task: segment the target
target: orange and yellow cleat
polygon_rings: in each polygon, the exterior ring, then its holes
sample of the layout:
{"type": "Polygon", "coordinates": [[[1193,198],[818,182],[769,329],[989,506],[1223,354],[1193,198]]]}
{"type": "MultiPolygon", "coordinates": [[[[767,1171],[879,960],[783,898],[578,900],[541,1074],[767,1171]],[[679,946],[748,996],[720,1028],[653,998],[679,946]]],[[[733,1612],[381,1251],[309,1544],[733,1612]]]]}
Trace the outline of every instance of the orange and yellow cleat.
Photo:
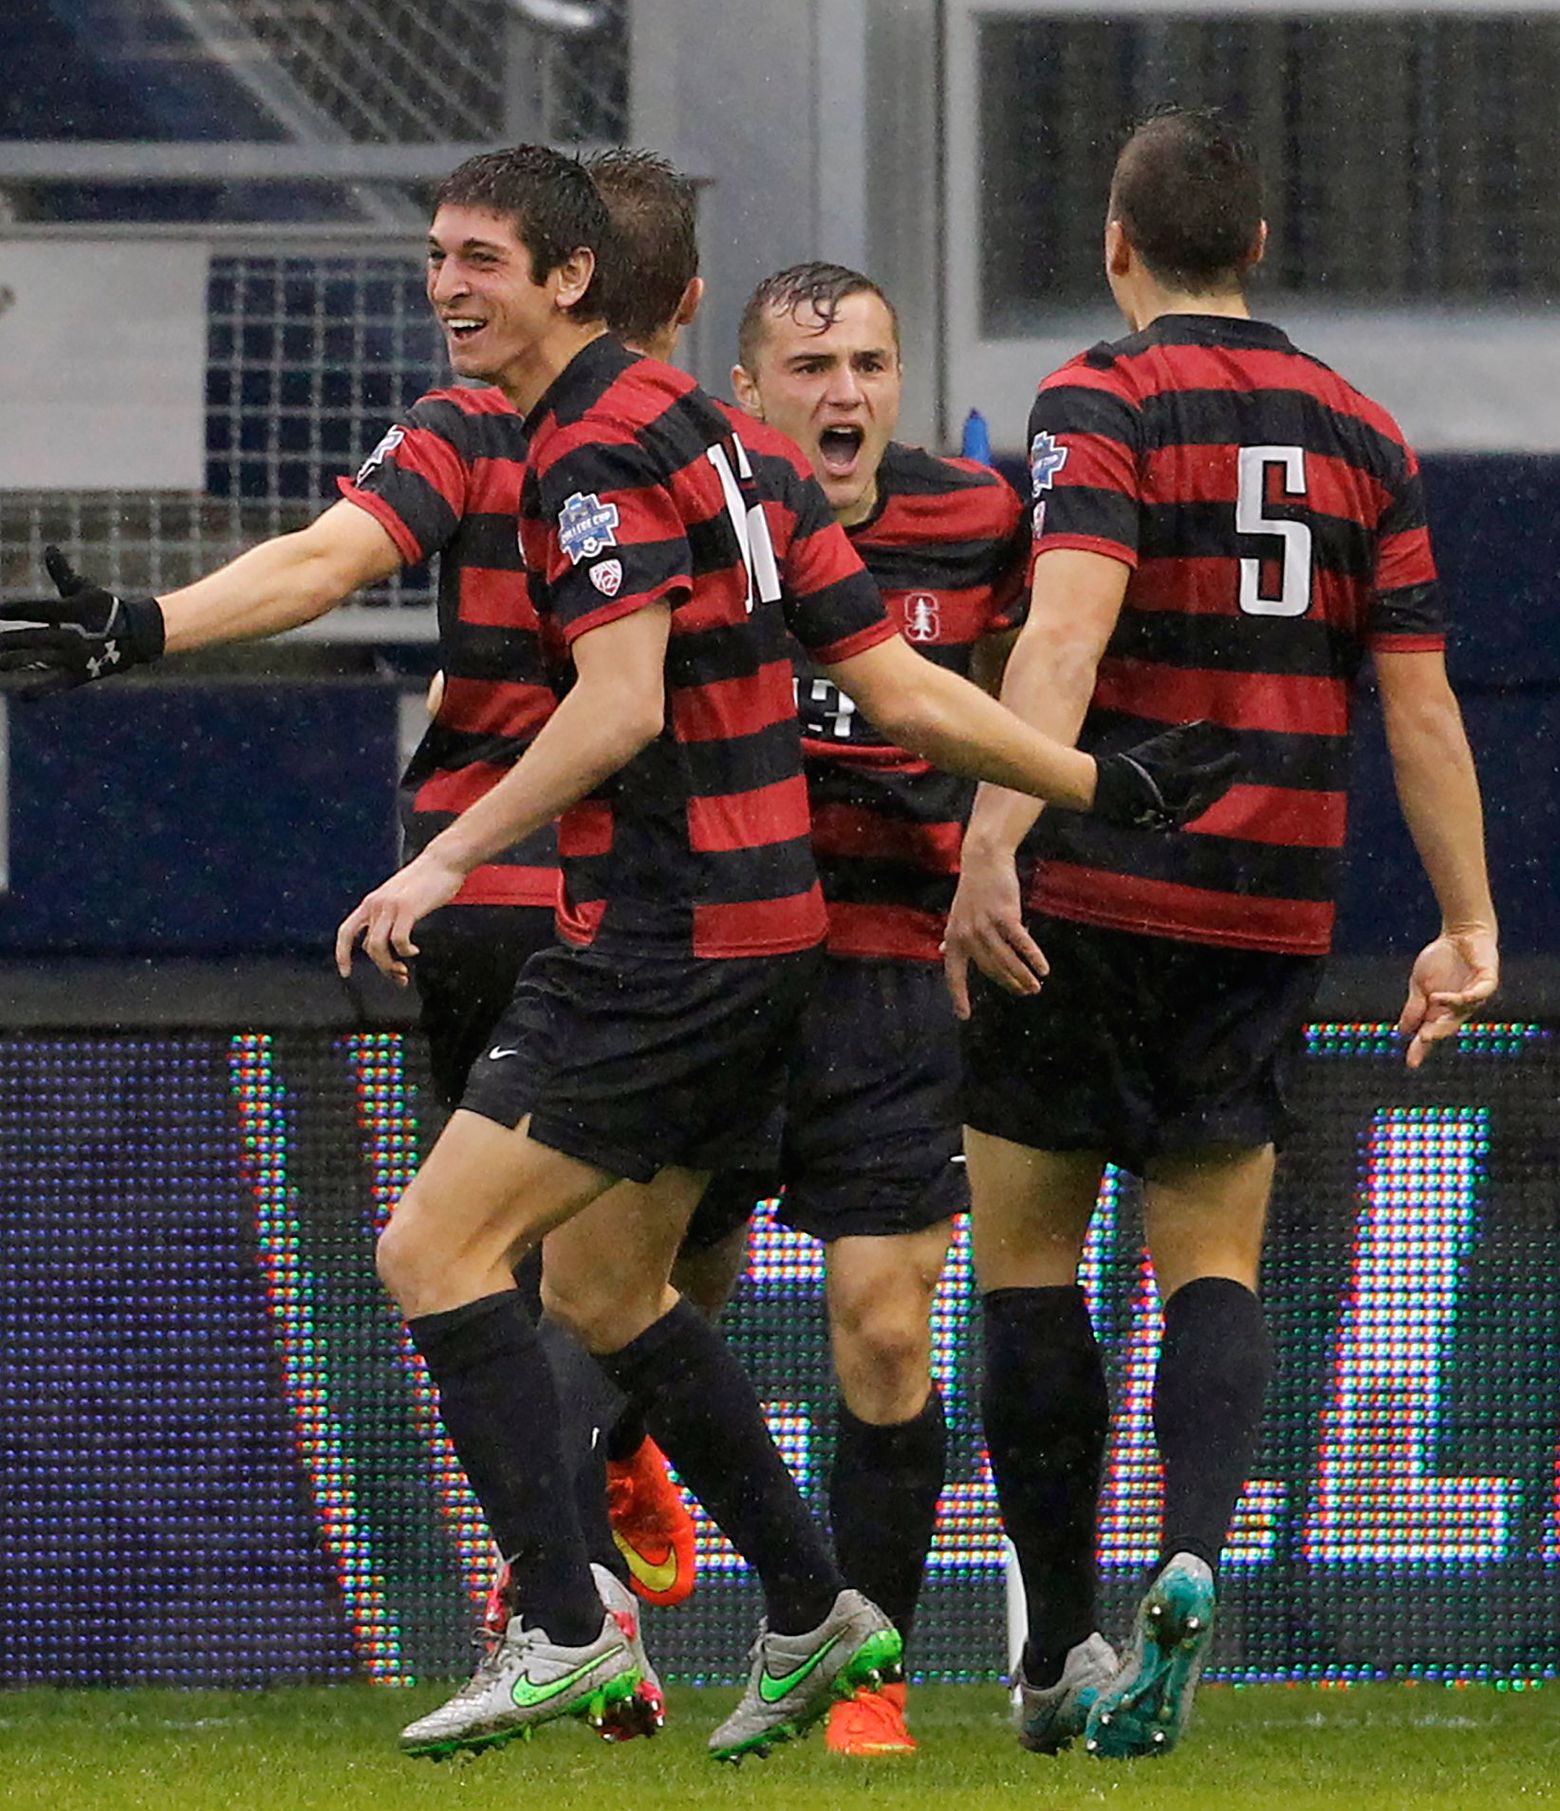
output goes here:
{"type": "Polygon", "coordinates": [[[906,1684],[901,1681],[888,1683],[877,1691],[864,1691],[831,1706],[825,1738],[826,1748],[832,1753],[856,1757],[877,1758],[916,1752],[918,1745],[905,1724],[906,1684]]]}
{"type": "Polygon", "coordinates": [[[662,1608],[683,1603],[694,1589],[696,1565],[694,1522],[667,1470],[667,1461],[654,1441],[647,1437],[627,1461],[607,1461],[608,1514],[613,1538],[628,1568],[635,1593],[644,1601],[662,1608]]]}

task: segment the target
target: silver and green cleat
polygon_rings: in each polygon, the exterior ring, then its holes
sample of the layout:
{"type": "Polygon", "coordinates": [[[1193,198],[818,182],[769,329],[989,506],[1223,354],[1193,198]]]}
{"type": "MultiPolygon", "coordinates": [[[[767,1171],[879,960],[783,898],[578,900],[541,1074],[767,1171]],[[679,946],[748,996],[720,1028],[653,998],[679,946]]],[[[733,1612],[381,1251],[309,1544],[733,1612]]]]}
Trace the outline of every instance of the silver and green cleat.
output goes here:
{"type": "Polygon", "coordinates": [[[615,1706],[632,1696],[641,1677],[630,1644],[612,1614],[606,1614],[596,1641],[584,1647],[566,1648],[552,1643],[543,1629],[524,1627],[517,1615],[502,1633],[484,1627],[477,1639],[485,1650],[473,1675],[450,1700],[401,1731],[400,1746],[404,1754],[441,1760],[457,1753],[480,1751],[529,1734],[540,1725],[565,1717],[581,1717],[600,1730],[615,1706]]]}
{"type": "Polygon", "coordinates": [[[749,1754],[764,1755],[777,1743],[798,1738],[825,1715],[832,1700],[849,1698],[862,1689],[875,1689],[902,1658],[902,1641],[889,1619],[858,1591],[841,1591],[826,1619],[815,1629],[799,1635],[774,1635],[762,1624],[752,1650],[750,1675],[739,1706],[711,1736],[708,1749],[714,1759],[738,1762],[749,1754]]]}
{"type": "Polygon", "coordinates": [[[1118,1668],[1117,1656],[1103,1636],[1096,1632],[1069,1650],[1060,1678],[1049,1687],[1030,1686],[1020,1665],[1013,1679],[1013,1722],[1019,1745],[1032,1753],[1057,1754],[1083,1734],[1088,1715],[1099,1692],[1113,1680],[1118,1668]]]}

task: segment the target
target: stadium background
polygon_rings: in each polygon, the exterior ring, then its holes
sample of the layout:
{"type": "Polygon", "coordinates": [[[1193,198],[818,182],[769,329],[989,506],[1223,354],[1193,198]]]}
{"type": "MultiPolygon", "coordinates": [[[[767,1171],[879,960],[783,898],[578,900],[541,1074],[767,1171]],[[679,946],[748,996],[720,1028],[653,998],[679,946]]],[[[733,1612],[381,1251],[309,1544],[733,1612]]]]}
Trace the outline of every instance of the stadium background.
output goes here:
{"type": "MultiPolygon", "coordinates": [[[[1235,1676],[1538,1676],[1560,1666],[1551,1619],[1560,1553],[1560,1087],[1555,765],[1560,742],[1560,617],[1553,605],[1560,412],[1548,314],[1560,289],[1560,167],[1550,149],[1560,13],[1355,10],[1323,20],[1250,4],[1192,16],[1121,4],[1104,19],[1011,0],[604,0],[9,0],[0,31],[0,315],[0,591],[35,590],[47,540],[115,584],[166,589],[262,536],[307,520],[441,364],[424,316],[417,256],[429,180],[495,137],[653,144],[699,175],[709,304],[687,356],[721,388],[743,296],[765,270],[810,254],[865,265],[901,305],[908,365],[904,436],[952,446],[972,405],[1011,458],[1033,379],[1085,342],[1117,331],[1096,275],[1099,210],[1116,126],[1153,98],[1223,100],[1251,123],[1271,175],[1275,253],[1257,305],[1386,401],[1424,450],[1433,527],[1459,625],[1451,659],[1484,771],[1509,970],[1499,1017],[1413,1080],[1384,1028],[1431,910],[1399,823],[1367,695],[1339,954],[1305,1070],[1312,1122],[1281,1183],[1268,1288],[1282,1357],[1261,1462],[1243,1512],[1217,1661],[1235,1676]]],[[[465,1589],[481,1567],[470,1508],[432,1427],[427,1388],[371,1278],[371,1235],[431,1131],[426,1086],[403,1002],[334,982],[324,950],[340,912],[394,862],[393,775],[419,724],[433,625],[423,573],[272,648],[210,654],[0,722],[4,891],[0,898],[0,1389],[4,1426],[0,1681],[229,1683],[450,1673],[464,1658],[465,1589]]],[[[988,1676],[1004,1666],[1001,1555],[968,1396],[972,1324],[963,1248],[940,1297],[938,1361],[954,1407],[953,1458],[928,1595],[922,1665],[943,1677],[988,1676]]],[[[1117,1622],[1152,1546],[1156,1499],[1143,1401],[1157,1328],[1128,1186],[1111,1180],[1096,1225],[1094,1299],[1119,1388],[1103,1544],[1117,1622]]],[[[731,1324],[804,1483],[827,1477],[830,1397],[815,1252],[762,1226],[731,1324]]],[[[669,1673],[730,1677],[752,1621],[751,1588],[712,1540],[712,1586],[654,1630],[669,1673]]]]}

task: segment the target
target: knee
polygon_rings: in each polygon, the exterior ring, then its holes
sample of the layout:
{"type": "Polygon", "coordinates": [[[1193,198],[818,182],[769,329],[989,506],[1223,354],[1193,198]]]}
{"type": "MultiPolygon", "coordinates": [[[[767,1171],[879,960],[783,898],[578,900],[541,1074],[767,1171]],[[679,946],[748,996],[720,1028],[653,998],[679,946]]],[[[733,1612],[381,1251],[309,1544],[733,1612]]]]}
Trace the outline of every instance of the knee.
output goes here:
{"type": "Polygon", "coordinates": [[[920,1302],[880,1300],[841,1305],[834,1313],[833,1339],[837,1373],[847,1406],[862,1419],[884,1423],[908,1419],[917,1414],[925,1401],[930,1369],[930,1342],[926,1310],[920,1302]]]}
{"type": "Polygon", "coordinates": [[[432,1295],[437,1292],[440,1271],[438,1247],[427,1238],[415,1181],[404,1195],[379,1236],[375,1254],[376,1271],[383,1286],[405,1315],[412,1316],[428,1311],[432,1295]]]}
{"type": "Polygon", "coordinates": [[[546,1317],[560,1326],[590,1352],[611,1349],[600,1344],[608,1319],[600,1293],[576,1285],[572,1279],[560,1279],[550,1275],[544,1268],[540,1291],[541,1310],[546,1317]]]}
{"type": "Polygon", "coordinates": [[[597,1357],[613,1353],[630,1343],[669,1306],[664,1288],[650,1292],[617,1290],[606,1284],[571,1278],[549,1277],[544,1268],[540,1297],[543,1314],[563,1327],[584,1349],[597,1357]]]}
{"type": "Polygon", "coordinates": [[[391,1297],[404,1307],[408,1294],[412,1293],[417,1264],[416,1239],[409,1226],[398,1215],[393,1215],[380,1234],[375,1251],[376,1270],[380,1281],[391,1297]]]}

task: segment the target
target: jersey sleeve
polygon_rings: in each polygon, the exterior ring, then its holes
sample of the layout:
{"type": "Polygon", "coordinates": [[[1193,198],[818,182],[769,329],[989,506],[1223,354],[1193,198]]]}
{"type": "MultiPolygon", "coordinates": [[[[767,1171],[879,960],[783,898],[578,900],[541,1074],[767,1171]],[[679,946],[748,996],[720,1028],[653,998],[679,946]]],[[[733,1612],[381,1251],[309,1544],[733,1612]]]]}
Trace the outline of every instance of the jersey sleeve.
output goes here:
{"type": "Polygon", "coordinates": [[[424,397],[384,435],[352,479],[338,479],[341,496],[373,516],[389,534],[406,564],[417,565],[445,548],[466,512],[472,469],[468,419],[456,404],[438,396],[424,397]]]}
{"type": "Polygon", "coordinates": [[[1043,381],[1030,414],[1028,436],[1031,489],[1031,561],[1043,551],[1066,548],[1098,552],[1135,568],[1138,558],[1140,485],[1138,475],[1139,420],[1136,408],[1121,392],[1113,372],[1084,360],[1074,361],[1043,381]]]}
{"type": "Polygon", "coordinates": [[[1028,614],[1029,594],[1030,527],[1022,503],[1004,478],[999,487],[999,520],[995,527],[993,569],[988,615],[982,631],[987,635],[1005,634],[1021,626],[1028,614]]]}
{"type": "Polygon", "coordinates": [[[589,438],[570,444],[562,434],[527,490],[520,528],[528,571],[541,578],[541,602],[566,642],[658,602],[674,604],[693,587],[694,566],[685,523],[668,474],[626,428],[621,439],[606,438],[599,421],[591,423],[589,438]]]}
{"type": "Polygon", "coordinates": [[[788,624],[796,638],[814,659],[826,665],[842,661],[898,634],[886,612],[880,592],[843,529],[839,526],[816,479],[793,472],[782,508],[788,515],[788,544],[782,563],[783,594],[788,624]]]}
{"type": "Polygon", "coordinates": [[[1388,652],[1434,651],[1445,647],[1446,627],[1443,596],[1435,568],[1424,509],[1422,481],[1414,454],[1405,446],[1403,472],[1378,524],[1373,597],[1365,639],[1372,649],[1388,652]]]}

